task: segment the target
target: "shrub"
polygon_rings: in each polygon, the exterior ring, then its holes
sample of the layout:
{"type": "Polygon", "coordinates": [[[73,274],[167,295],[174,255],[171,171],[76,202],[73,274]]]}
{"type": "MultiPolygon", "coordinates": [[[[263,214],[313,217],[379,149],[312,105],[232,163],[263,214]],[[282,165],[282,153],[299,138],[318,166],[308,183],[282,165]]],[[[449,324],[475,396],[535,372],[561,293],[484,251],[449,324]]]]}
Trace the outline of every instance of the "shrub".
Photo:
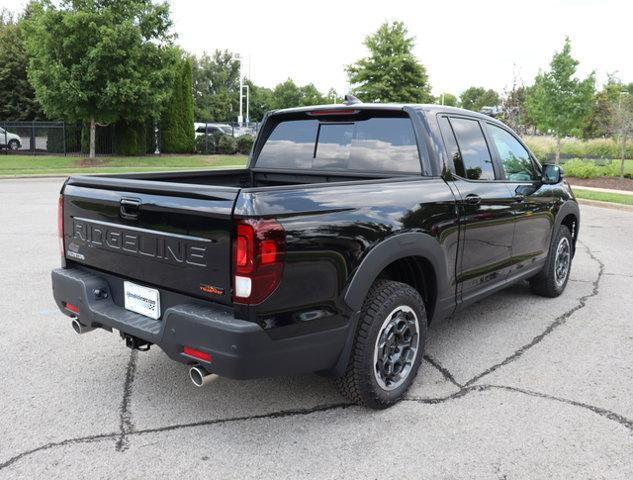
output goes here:
{"type": "Polygon", "coordinates": [[[237,141],[234,137],[227,135],[220,136],[216,146],[216,153],[225,154],[233,154],[237,153],[238,149],[238,145],[237,141]]]}
{"type": "Polygon", "coordinates": [[[51,153],[64,153],[65,144],[64,139],[64,128],[49,128],[47,132],[47,139],[46,150],[51,153]]]}
{"type": "Polygon", "coordinates": [[[237,149],[239,153],[244,154],[250,154],[254,141],[254,137],[250,135],[243,135],[237,138],[237,149]]]}
{"type": "Polygon", "coordinates": [[[581,178],[592,178],[600,176],[600,168],[592,161],[585,161],[581,159],[577,158],[576,159],[572,159],[565,162],[563,168],[566,176],[581,178]]]}
{"type": "Polygon", "coordinates": [[[195,144],[195,149],[196,153],[205,154],[215,154],[215,142],[212,136],[201,135],[196,137],[195,144]]]}
{"type": "Polygon", "coordinates": [[[190,61],[182,61],[178,68],[174,82],[171,98],[163,115],[161,121],[161,129],[162,151],[166,153],[190,153],[194,151],[195,145],[194,116],[194,110],[192,90],[192,67],[190,61]]]}
{"type": "Polygon", "coordinates": [[[113,126],[113,147],[114,153],[125,156],[144,155],[146,152],[146,129],[145,122],[129,122],[124,120],[120,120],[113,126]]]}

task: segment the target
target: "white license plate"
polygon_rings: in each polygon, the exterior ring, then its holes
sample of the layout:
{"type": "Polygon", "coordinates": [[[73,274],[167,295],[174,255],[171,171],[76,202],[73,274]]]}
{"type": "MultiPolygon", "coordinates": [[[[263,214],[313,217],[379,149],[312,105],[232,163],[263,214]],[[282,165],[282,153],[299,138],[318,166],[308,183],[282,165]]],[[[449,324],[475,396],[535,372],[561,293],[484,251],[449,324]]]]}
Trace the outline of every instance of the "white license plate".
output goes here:
{"type": "Polygon", "coordinates": [[[160,296],[158,290],[146,287],[132,283],[133,282],[124,281],[124,292],[125,308],[136,313],[155,319],[160,318],[160,296]]]}

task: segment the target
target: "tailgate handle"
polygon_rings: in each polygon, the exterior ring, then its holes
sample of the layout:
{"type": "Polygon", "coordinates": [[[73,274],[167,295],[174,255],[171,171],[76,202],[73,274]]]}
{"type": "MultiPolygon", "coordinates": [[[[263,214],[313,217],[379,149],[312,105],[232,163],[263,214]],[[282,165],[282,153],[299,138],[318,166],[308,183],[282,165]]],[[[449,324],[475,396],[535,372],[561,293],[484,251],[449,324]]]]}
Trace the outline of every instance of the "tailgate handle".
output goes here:
{"type": "Polygon", "coordinates": [[[122,198],[120,202],[120,216],[125,219],[138,219],[139,214],[139,210],[141,202],[140,199],[132,198],[122,198]]]}

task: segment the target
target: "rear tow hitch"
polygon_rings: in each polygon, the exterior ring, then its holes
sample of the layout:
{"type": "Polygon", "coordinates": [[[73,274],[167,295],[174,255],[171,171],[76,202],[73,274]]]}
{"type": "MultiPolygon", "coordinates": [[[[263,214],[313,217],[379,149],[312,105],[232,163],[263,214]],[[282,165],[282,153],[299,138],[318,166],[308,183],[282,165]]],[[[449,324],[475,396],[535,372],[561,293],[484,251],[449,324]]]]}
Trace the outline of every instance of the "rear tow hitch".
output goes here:
{"type": "Polygon", "coordinates": [[[152,343],[131,335],[121,333],[121,335],[125,340],[126,346],[131,349],[135,350],[144,351],[148,351],[152,343]]]}

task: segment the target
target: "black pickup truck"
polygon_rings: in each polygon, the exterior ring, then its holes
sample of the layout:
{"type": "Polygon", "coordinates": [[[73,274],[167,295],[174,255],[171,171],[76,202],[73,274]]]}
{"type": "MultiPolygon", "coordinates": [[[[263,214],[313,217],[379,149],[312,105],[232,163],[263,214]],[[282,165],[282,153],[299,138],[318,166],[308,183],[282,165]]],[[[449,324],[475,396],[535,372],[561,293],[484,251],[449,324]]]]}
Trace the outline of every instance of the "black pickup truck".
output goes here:
{"type": "Polygon", "coordinates": [[[473,112],[434,105],[347,104],[278,110],[266,115],[246,168],[180,172],[74,176],[65,181],[59,201],[59,236],[63,267],[52,272],[53,295],[60,310],[70,317],[79,334],[96,329],[118,330],[129,347],[143,350],[156,343],[171,359],[190,365],[189,376],[200,387],[214,374],[240,379],[311,372],[332,376],[344,396],[372,408],[384,408],[400,400],[414,379],[421,361],[428,325],[512,283],[527,279],[535,293],[554,298],[566,287],[578,234],[579,208],[557,165],[541,166],[522,141],[502,122],[473,112]]]}

